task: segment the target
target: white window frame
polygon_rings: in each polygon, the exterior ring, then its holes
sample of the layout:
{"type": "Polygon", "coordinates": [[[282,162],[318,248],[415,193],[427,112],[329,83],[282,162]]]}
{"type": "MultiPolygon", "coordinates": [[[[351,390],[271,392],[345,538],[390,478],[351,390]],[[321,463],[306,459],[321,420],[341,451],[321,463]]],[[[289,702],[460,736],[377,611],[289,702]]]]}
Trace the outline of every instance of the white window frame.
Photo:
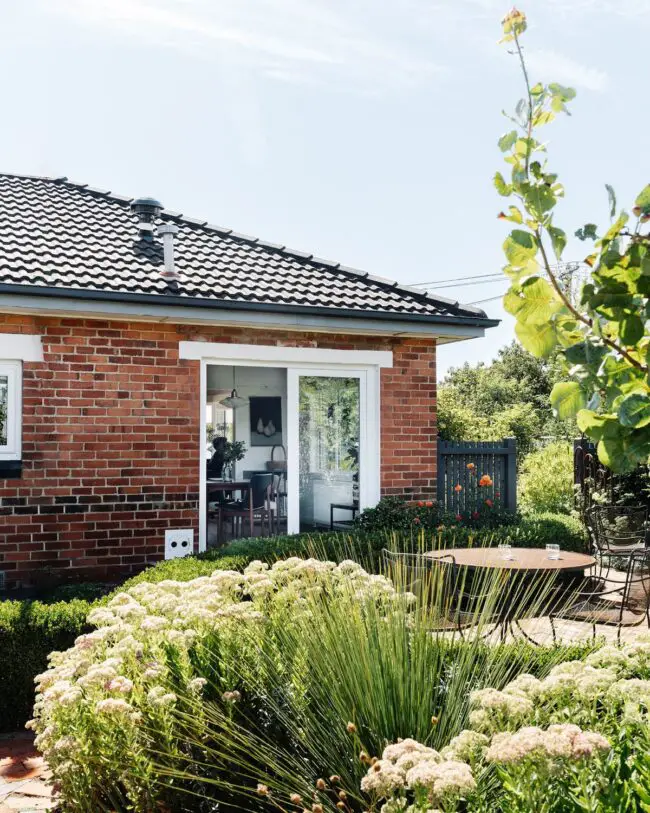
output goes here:
{"type": "Polygon", "coordinates": [[[0,377],[7,377],[8,381],[7,416],[7,423],[6,427],[7,441],[4,445],[0,443],[0,461],[10,461],[21,460],[22,420],[22,361],[8,361],[0,360],[0,377]]]}

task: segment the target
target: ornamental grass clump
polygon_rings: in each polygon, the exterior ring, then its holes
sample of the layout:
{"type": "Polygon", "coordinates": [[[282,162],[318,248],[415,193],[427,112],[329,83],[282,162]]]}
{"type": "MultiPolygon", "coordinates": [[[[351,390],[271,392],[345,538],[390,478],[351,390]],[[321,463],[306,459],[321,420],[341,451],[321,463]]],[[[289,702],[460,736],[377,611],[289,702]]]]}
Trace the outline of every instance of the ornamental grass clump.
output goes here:
{"type": "Polygon", "coordinates": [[[34,719],[29,725],[37,731],[37,746],[45,754],[67,809],[86,811],[130,809],[145,811],[153,809],[162,793],[153,754],[164,754],[167,765],[179,764],[188,755],[180,737],[186,724],[201,736],[200,699],[218,699],[231,706],[245,681],[261,687],[274,658],[259,659],[258,653],[273,650],[272,638],[264,640],[274,626],[298,624],[316,599],[336,603],[338,595],[349,594],[385,612],[392,602],[408,603],[412,597],[398,594],[385,577],[366,573],[353,562],[339,564],[294,558],[274,564],[252,563],[244,573],[223,570],[185,583],[168,580],[155,584],[141,583],[113,597],[106,606],[91,611],[88,620],[97,629],[76,639],[73,649],[50,655],[50,668],[38,678],[34,719]]]}
{"type": "Polygon", "coordinates": [[[391,568],[390,574],[371,575],[354,561],[333,562],[293,558],[269,565],[253,561],[244,572],[220,571],[186,582],[139,583],[118,594],[88,617],[96,630],[79,637],[70,651],[52,654],[50,669],[39,677],[34,727],[59,789],[63,808],[77,811],[120,810],[193,809],[191,799],[199,797],[240,809],[263,809],[280,793],[310,794],[319,775],[339,775],[355,811],[362,802],[360,783],[368,767],[357,759],[361,744],[373,754],[407,732],[435,750],[449,745],[468,717],[470,688],[504,684],[537,656],[528,645],[489,646],[482,638],[493,633],[495,612],[503,602],[516,602],[518,594],[529,611],[547,600],[543,589],[509,585],[496,570],[470,585],[485,597],[462,609],[470,633],[464,640],[452,620],[457,591],[470,586],[445,567],[391,568]],[[270,797],[259,797],[255,790],[258,783],[269,788],[270,797]],[[340,726],[341,719],[350,721],[351,729],[340,726]]]}

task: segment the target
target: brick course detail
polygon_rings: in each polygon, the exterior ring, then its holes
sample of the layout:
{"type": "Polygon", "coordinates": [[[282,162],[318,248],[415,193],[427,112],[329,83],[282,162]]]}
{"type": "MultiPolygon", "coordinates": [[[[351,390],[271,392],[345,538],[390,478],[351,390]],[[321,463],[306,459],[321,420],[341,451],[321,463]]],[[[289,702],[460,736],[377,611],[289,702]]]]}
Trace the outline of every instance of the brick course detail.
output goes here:
{"type": "Polygon", "coordinates": [[[382,493],[431,498],[435,495],[436,456],[435,423],[436,378],[434,341],[427,339],[402,339],[229,328],[212,328],[148,323],[4,315],[0,317],[0,332],[40,334],[43,342],[44,362],[23,364],[23,478],[0,481],[0,570],[5,572],[8,585],[79,579],[110,579],[134,573],[163,557],[164,533],[166,528],[191,527],[198,536],[200,394],[199,390],[200,362],[178,359],[179,340],[203,340],[234,343],[394,351],[394,367],[381,370],[381,429],[382,493]]]}

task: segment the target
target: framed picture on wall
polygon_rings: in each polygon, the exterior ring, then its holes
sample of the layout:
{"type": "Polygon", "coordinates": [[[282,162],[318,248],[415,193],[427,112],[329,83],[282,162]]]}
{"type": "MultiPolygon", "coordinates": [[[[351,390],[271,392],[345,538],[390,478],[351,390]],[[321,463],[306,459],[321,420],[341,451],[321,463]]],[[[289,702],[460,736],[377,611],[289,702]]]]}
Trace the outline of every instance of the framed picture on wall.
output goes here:
{"type": "Polygon", "coordinates": [[[278,396],[272,397],[250,397],[250,447],[283,445],[282,406],[282,399],[278,396]]]}

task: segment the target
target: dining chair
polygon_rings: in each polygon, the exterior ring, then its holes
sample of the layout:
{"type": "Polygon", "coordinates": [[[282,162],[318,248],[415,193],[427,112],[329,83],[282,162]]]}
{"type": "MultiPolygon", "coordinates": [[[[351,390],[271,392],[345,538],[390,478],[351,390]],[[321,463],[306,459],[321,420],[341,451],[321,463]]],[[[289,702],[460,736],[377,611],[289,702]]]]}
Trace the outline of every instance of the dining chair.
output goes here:
{"type": "MultiPolygon", "coordinates": [[[[464,637],[464,632],[480,623],[497,624],[499,620],[498,613],[489,609],[488,603],[493,597],[489,592],[481,593],[472,592],[471,578],[458,567],[455,558],[452,554],[442,554],[435,556],[397,552],[384,549],[381,554],[386,572],[396,587],[412,593],[441,611],[434,617],[431,632],[457,632],[464,637]]],[[[492,627],[486,634],[491,635],[496,627],[492,627]]]]}
{"type": "Polygon", "coordinates": [[[230,520],[232,524],[233,537],[242,535],[248,520],[250,537],[254,535],[254,525],[259,519],[262,535],[265,535],[265,524],[270,537],[272,531],[274,516],[274,511],[271,505],[271,493],[274,475],[270,472],[253,474],[250,479],[248,488],[244,499],[225,506],[220,510],[220,520],[230,520]],[[235,535],[235,527],[239,528],[239,533],[235,535]]]}
{"type": "Polygon", "coordinates": [[[594,553],[599,563],[599,577],[607,581],[623,583],[624,579],[612,578],[611,570],[626,570],[629,556],[634,553],[645,550],[647,546],[648,530],[648,509],[643,506],[593,506],[585,514],[586,523],[593,546],[594,553]]]}
{"type": "Polygon", "coordinates": [[[650,629],[650,550],[644,548],[639,550],[634,550],[628,554],[624,580],[611,581],[601,578],[586,578],[582,587],[568,589],[563,596],[556,600],[556,605],[549,615],[554,643],[557,639],[555,621],[559,619],[581,621],[591,625],[594,641],[596,636],[596,625],[600,624],[617,627],[617,640],[620,644],[622,628],[640,626],[645,621],[650,629]]]}

